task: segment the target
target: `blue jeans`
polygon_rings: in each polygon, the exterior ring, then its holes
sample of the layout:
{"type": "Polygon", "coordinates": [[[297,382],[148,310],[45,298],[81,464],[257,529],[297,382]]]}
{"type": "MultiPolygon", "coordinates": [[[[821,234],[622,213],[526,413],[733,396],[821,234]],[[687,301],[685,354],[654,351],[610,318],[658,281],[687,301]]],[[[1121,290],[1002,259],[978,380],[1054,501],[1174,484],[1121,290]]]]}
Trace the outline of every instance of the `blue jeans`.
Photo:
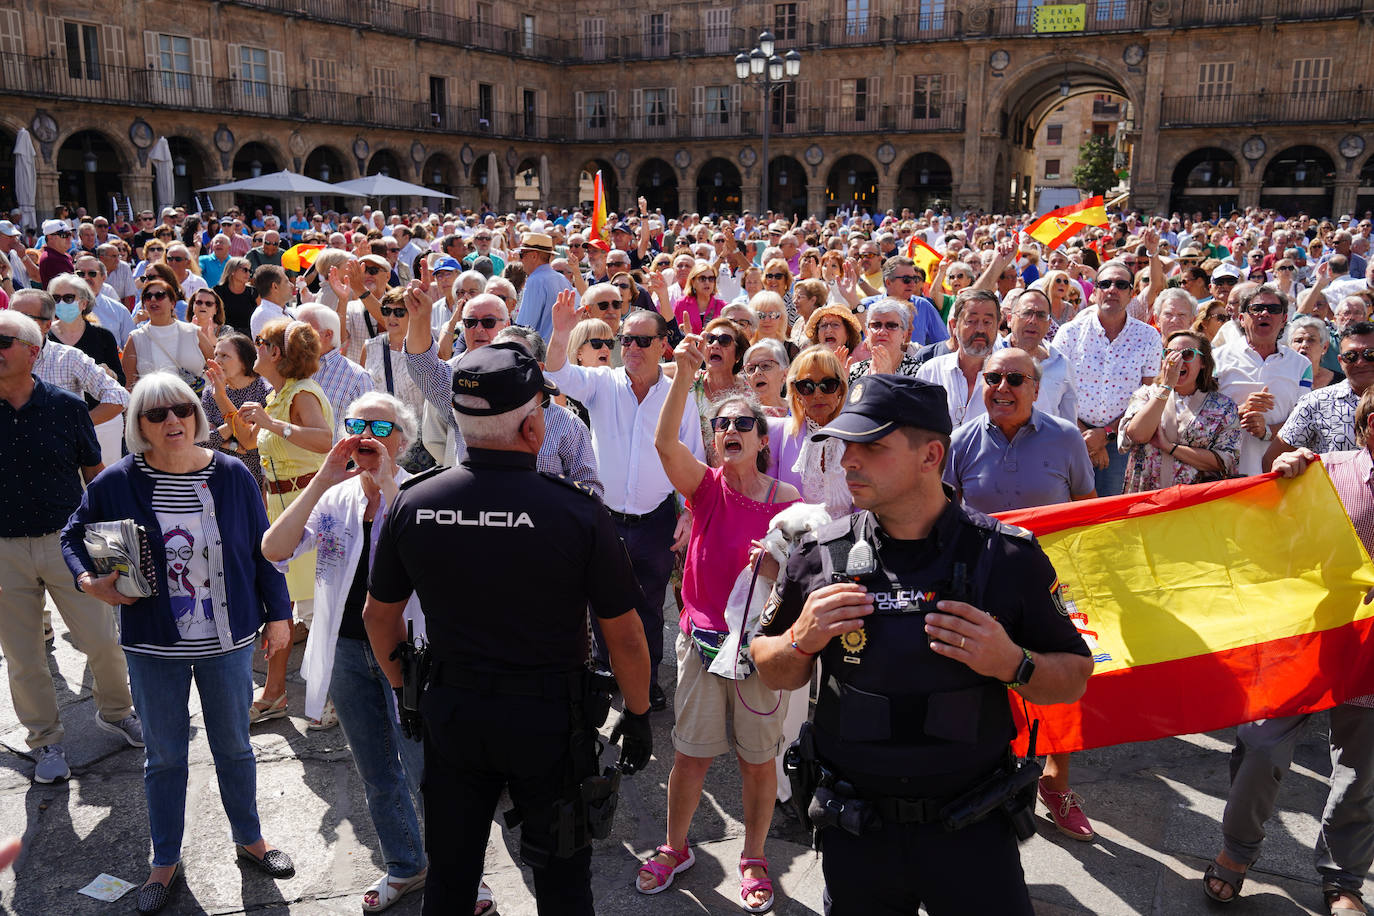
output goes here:
{"type": "Polygon", "coordinates": [[[1124,487],[1124,478],[1128,455],[1124,452],[1118,450],[1118,442],[1115,437],[1106,441],[1105,448],[1109,458],[1109,465],[1105,468],[1094,468],[1095,490],[1098,497],[1121,495],[1124,487]]]}
{"type": "Polygon", "coordinates": [[[205,730],[214,761],[222,803],[231,826],[233,842],[248,846],[262,839],[256,801],[256,763],[250,742],[248,715],[254,692],[251,664],[253,645],[221,655],[197,659],[178,659],[126,653],[132,696],[143,725],[146,751],[144,782],[155,868],[172,866],[180,860],[184,829],[189,745],[189,693],[193,676],[200,697],[205,730]]]}
{"type": "Polygon", "coordinates": [[[367,641],[340,636],[337,640],[329,691],[365,789],[366,800],[389,875],[396,878],[411,878],[426,868],[427,862],[413,794],[419,796],[423,766],[423,743],[404,738],[396,721],[394,692],[379,667],[367,641]]]}

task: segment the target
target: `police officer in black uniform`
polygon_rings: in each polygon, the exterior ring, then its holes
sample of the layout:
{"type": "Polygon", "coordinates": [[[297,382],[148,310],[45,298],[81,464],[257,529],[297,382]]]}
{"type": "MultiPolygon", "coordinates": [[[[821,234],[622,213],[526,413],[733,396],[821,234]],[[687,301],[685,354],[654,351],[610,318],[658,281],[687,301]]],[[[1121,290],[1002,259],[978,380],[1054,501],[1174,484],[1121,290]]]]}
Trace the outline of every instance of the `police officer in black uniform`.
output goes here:
{"type": "Polygon", "coordinates": [[[945,821],[982,787],[1002,784],[1014,770],[1008,742],[1014,735],[1007,688],[1038,704],[1074,702],[1084,691],[1092,660],[1058,597],[1056,571],[1030,535],[958,506],[940,482],[952,431],[944,388],[906,377],[876,374],[857,382],[842,413],[813,438],[838,437],[847,443],[842,464],[859,513],[823,527],[794,551],[762,616],[762,631],[751,650],[766,684],[789,690],[809,683],[817,656],[821,662],[821,687],[813,722],[805,726],[801,745],[815,763],[821,784],[810,807],[823,856],[826,914],[915,914],[922,903],[933,916],[974,912],[1032,914],[1010,813],[1002,808],[953,831],[945,821]]]}
{"type": "Polygon", "coordinates": [[[503,343],[468,352],[456,363],[453,400],[469,456],[460,466],[407,480],[385,520],[375,551],[364,618],[373,649],[394,688],[402,685],[400,666],[387,658],[406,636],[402,612],[410,593],[417,592],[424,611],[433,666],[421,704],[425,748],[424,803],[427,847],[430,861],[423,913],[448,915],[470,908],[478,889],[491,822],[502,789],[508,789],[515,808],[507,823],[521,823],[521,856],[533,869],[539,913],[592,914],[587,806],[582,797],[596,778],[594,716],[586,711],[587,606],[599,617],[626,709],[611,738],[623,737],[620,771],[633,772],[647,763],[653,745],[648,719],[649,659],[643,629],[634,610],[643,599],[624,548],[605,508],[590,490],[534,469],[544,434],[543,404],[550,391],[536,362],[517,344],[503,343]]]}

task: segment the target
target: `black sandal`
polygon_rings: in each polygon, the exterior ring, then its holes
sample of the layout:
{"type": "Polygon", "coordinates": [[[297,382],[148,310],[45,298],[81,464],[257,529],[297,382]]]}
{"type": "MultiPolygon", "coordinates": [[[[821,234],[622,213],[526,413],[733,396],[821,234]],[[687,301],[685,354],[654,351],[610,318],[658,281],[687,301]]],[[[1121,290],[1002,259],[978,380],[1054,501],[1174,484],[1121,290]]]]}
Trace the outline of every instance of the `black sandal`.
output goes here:
{"type": "Polygon", "coordinates": [[[169,903],[171,890],[182,875],[182,865],[179,861],[174,867],[173,872],[165,883],[151,883],[143,885],[138,891],[136,900],[137,912],[141,914],[154,914],[159,912],[169,903]]]}
{"type": "Polygon", "coordinates": [[[254,855],[245,846],[237,845],[235,847],[238,858],[248,861],[255,865],[275,879],[284,879],[293,877],[295,873],[294,865],[288,855],[279,849],[271,849],[261,858],[254,855]]]}
{"type": "Polygon", "coordinates": [[[1229,904],[1238,898],[1245,881],[1246,872],[1233,870],[1214,861],[1208,865],[1203,878],[1203,889],[1208,898],[1222,904],[1229,904]],[[1228,897],[1222,897],[1212,890],[1209,882],[1214,879],[1220,881],[1232,889],[1232,895],[1228,897]]]}
{"type": "Polygon", "coordinates": [[[1367,913],[1368,911],[1359,893],[1335,886],[1328,885],[1323,887],[1323,896],[1327,913],[1331,916],[1338,916],[1338,914],[1367,913]],[[1333,909],[1332,904],[1342,897],[1351,898],[1357,905],[1356,909],[1344,908],[1338,910],[1333,909]]]}

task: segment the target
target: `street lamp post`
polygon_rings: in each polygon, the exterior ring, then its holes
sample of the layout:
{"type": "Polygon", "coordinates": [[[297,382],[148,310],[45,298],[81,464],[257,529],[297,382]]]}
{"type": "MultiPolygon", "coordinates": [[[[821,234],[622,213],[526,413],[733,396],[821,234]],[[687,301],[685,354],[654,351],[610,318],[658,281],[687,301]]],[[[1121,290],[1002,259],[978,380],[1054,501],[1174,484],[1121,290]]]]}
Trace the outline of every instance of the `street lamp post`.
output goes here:
{"type": "Polygon", "coordinates": [[[769,133],[771,125],[771,93],[773,85],[792,81],[800,73],[801,55],[794,49],[781,56],[774,53],[776,49],[775,39],[771,32],[765,31],[760,34],[757,46],[749,52],[742,52],[735,57],[736,76],[739,80],[755,87],[763,92],[762,157],[760,211],[767,212],[770,208],[770,182],[769,133]]]}

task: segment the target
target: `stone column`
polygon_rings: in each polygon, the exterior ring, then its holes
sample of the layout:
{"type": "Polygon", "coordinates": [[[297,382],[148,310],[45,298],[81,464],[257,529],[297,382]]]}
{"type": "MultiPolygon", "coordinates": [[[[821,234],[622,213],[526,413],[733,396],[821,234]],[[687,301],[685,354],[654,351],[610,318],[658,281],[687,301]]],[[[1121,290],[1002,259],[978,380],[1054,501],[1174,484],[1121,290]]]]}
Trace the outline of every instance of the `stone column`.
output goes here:
{"type": "Polygon", "coordinates": [[[1359,188],[1359,178],[1337,179],[1334,184],[1333,211],[1332,216],[1338,217],[1343,214],[1352,214],[1358,221],[1359,215],[1354,212],[1357,204],[1359,188]]]}
{"type": "Polygon", "coordinates": [[[1163,36],[1151,38],[1147,57],[1143,104],[1133,105],[1136,131],[1131,164],[1131,206],[1145,213],[1156,213],[1162,197],[1159,185],[1159,138],[1162,101],[1168,75],[1168,38],[1163,36]]]}
{"type": "Polygon", "coordinates": [[[894,179],[891,183],[885,183],[881,181],[878,185],[877,200],[877,208],[880,213],[886,213],[887,210],[895,208],[895,204],[898,186],[894,179]]]}
{"type": "Polygon", "coordinates": [[[624,181],[620,181],[617,186],[618,200],[615,210],[622,215],[631,209],[636,206],[636,201],[635,188],[624,181]]]}
{"type": "Polygon", "coordinates": [[[741,191],[741,206],[743,210],[747,210],[756,214],[760,213],[762,209],[762,195],[761,188],[756,184],[751,182],[745,184],[741,191]]]}
{"type": "Polygon", "coordinates": [[[41,227],[43,220],[52,216],[54,209],[60,202],[61,193],[58,169],[47,167],[41,159],[36,159],[35,166],[35,228],[41,227]]]}
{"type": "Polygon", "coordinates": [[[130,200],[135,210],[152,209],[156,212],[156,206],[154,198],[153,177],[149,172],[131,172],[120,174],[121,183],[124,193],[130,200]]]}
{"type": "Polygon", "coordinates": [[[973,101],[985,99],[987,94],[986,81],[988,46],[976,45],[969,49],[967,98],[971,102],[966,104],[962,164],[953,163],[954,184],[960,192],[951,203],[951,212],[956,214],[962,209],[971,205],[989,208],[991,195],[984,193],[981,171],[995,160],[995,155],[984,158],[981,139],[985,130],[995,131],[998,127],[996,112],[987,111],[984,106],[973,101]]]}
{"type": "Polygon", "coordinates": [[[823,218],[826,212],[826,189],[824,180],[819,177],[809,179],[807,187],[807,206],[809,214],[823,218]]]}
{"type": "Polygon", "coordinates": [[[1259,206],[1262,183],[1261,176],[1253,176],[1245,179],[1238,185],[1238,194],[1237,205],[1239,209],[1243,210],[1248,207],[1255,207],[1259,206]]]}
{"type": "Polygon", "coordinates": [[[695,184],[687,184],[683,183],[678,185],[678,207],[679,217],[683,214],[689,214],[695,211],[697,199],[697,188],[695,184]]]}

